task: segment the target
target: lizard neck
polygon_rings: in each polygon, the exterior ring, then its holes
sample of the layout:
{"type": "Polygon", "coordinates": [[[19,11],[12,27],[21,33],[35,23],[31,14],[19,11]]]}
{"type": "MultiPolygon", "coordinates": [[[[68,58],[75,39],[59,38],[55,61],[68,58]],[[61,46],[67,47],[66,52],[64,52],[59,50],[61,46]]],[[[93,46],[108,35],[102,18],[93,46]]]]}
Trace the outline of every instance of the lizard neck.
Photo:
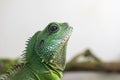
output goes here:
{"type": "Polygon", "coordinates": [[[44,62],[43,63],[41,58],[38,58],[40,57],[34,54],[31,58],[32,59],[26,62],[26,67],[27,67],[33,72],[38,75],[47,74],[53,72],[51,73],[55,73],[60,79],[62,76],[62,71],[59,71],[54,69],[48,64],[44,62]]]}
{"type": "Polygon", "coordinates": [[[38,73],[43,73],[43,71],[47,71],[47,70],[44,65],[44,63],[42,63],[40,58],[38,58],[38,56],[33,55],[31,58],[31,60],[27,61],[26,64],[30,69],[36,71],[38,73]]]}

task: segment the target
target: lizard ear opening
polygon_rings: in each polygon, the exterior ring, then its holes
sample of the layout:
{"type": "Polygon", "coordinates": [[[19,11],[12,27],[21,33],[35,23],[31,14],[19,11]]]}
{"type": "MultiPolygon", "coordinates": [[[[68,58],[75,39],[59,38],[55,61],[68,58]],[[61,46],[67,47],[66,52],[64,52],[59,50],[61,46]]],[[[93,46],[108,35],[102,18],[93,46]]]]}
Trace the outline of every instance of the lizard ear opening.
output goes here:
{"type": "Polygon", "coordinates": [[[41,40],[39,44],[40,48],[44,43],[44,40],[41,40]]]}

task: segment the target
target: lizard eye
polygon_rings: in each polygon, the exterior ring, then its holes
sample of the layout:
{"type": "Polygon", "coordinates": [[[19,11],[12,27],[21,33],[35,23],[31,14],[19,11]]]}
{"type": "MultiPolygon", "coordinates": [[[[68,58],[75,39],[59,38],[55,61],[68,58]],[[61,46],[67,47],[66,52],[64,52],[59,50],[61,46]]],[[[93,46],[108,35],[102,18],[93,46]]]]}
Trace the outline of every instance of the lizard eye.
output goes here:
{"type": "Polygon", "coordinates": [[[60,28],[56,25],[50,25],[48,28],[49,31],[54,33],[58,31],[59,29],[60,28]]]}

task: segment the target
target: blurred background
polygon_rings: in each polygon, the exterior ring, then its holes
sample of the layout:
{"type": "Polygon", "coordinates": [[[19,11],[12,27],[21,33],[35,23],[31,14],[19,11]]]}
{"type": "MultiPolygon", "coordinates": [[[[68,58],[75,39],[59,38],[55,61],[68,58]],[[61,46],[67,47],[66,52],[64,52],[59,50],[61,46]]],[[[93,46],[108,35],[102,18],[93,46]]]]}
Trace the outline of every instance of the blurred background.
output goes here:
{"type": "MultiPolygon", "coordinates": [[[[120,60],[120,8],[120,1],[118,0],[0,0],[0,58],[10,58],[14,59],[19,58],[25,48],[27,39],[32,36],[35,32],[39,30],[43,30],[47,25],[48,23],[56,21],[59,22],[68,22],[74,29],[68,45],[67,54],[67,62],[68,62],[76,56],[82,52],[84,52],[89,49],[92,53],[104,62],[119,62],[120,60]]],[[[69,79],[67,78],[66,77],[75,74],[73,73],[70,74],[68,73],[65,74],[65,80],[69,79]]],[[[93,79],[91,76],[96,75],[98,76],[95,72],[89,76],[93,79]]],[[[108,80],[108,76],[107,78],[103,78],[99,80],[108,80]]],[[[119,79],[115,79],[113,76],[114,80],[118,80],[119,79]]],[[[79,73],[75,73],[77,75],[79,75],[79,73]]],[[[81,73],[82,76],[85,73],[81,73]]],[[[81,79],[85,80],[85,79],[81,77],[81,79]]],[[[76,78],[72,78],[76,80],[78,79],[76,78]]],[[[104,77],[100,75],[99,76],[100,77],[104,77]]],[[[88,75],[89,73],[85,74],[88,75]]],[[[112,77],[111,80],[113,80],[112,77]]],[[[100,79],[95,79],[98,80],[100,79]]]]}

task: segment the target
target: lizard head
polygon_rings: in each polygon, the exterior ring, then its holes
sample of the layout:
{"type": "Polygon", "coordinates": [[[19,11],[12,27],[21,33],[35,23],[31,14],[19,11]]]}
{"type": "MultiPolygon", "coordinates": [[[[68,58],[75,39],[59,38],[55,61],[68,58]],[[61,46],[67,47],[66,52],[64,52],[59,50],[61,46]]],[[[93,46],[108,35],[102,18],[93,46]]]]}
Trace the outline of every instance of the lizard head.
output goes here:
{"type": "Polygon", "coordinates": [[[70,27],[67,23],[61,23],[53,22],[49,24],[48,24],[46,28],[42,31],[38,31],[35,35],[36,35],[36,39],[34,47],[34,49],[36,53],[39,57],[40,59],[41,57],[41,62],[43,62],[47,64],[50,64],[48,65],[56,68],[60,67],[59,68],[59,69],[64,70],[66,57],[66,46],[70,36],[72,32],[72,29],[74,28],[70,27]]]}

